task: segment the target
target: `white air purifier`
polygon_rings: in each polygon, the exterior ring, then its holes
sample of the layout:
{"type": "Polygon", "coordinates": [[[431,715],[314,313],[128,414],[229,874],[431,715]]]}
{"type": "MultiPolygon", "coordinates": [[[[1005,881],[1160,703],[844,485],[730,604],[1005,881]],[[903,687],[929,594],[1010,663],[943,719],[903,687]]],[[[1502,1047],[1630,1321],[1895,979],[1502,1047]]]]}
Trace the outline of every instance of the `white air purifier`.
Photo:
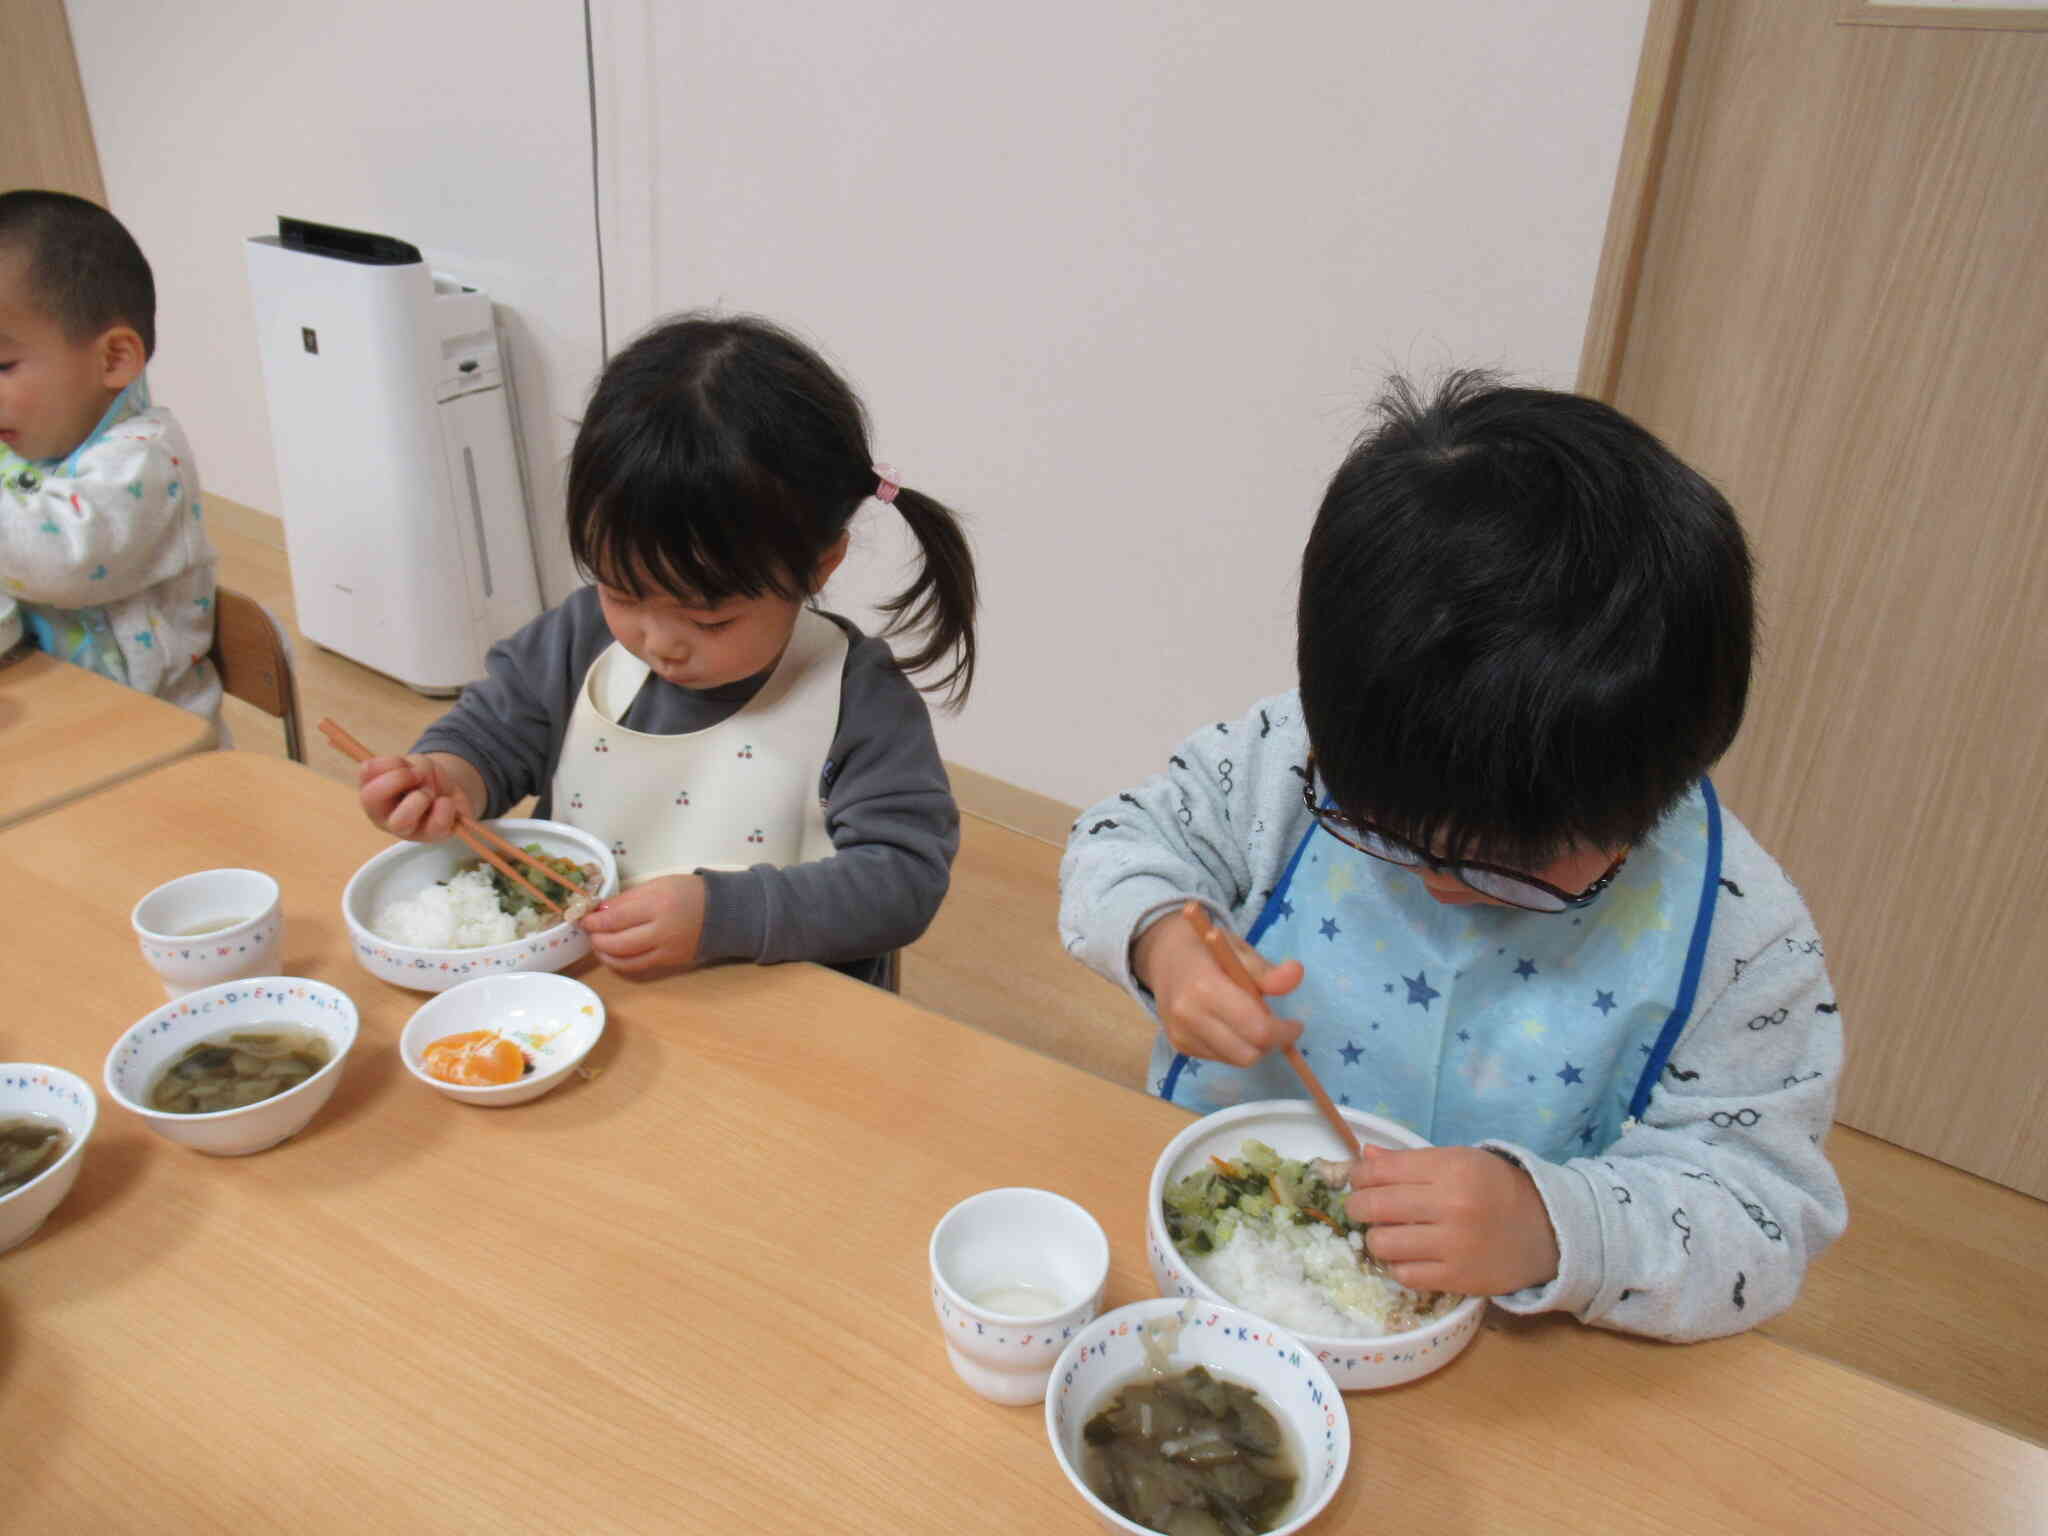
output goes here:
{"type": "Polygon", "coordinates": [[[448,696],[483,675],[487,649],[538,615],[541,604],[510,374],[488,294],[429,268],[415,247],[391,238],[280,217],[278,234],[252,237],[246,247],[299,630],[311,641],[430,695],[448,696]]]}

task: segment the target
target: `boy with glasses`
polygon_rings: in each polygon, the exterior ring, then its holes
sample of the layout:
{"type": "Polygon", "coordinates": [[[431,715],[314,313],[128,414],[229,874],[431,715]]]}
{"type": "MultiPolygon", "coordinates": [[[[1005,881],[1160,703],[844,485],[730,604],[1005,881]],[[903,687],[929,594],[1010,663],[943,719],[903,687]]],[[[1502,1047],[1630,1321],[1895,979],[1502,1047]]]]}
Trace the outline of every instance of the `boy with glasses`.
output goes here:
{"type": "Polygon", "coordinates": [[[1408,1125],[1436,1145],[1416,1152],[1370,1149],[1354,1168],[1348,1205],[1374,1256],[1410,1287],[1490,1295],[1511,1312],[1567,1310],[1592,1323],[1679,1340],[1736,1332],[1788,1307],[1810,1262],[1845,1226],[1845,1202],[1823,1150],[1841,1065],[1841,1034],[1819,939],[1794,886],[1717,799],[1705,773],[1733,740],[1747,696],[1753,629],[1750,556],[1727,501],[1642,428],[1597,401],[1465,373],[1425,400],[1399,380],[1329,486],[1304,553],[1298,615],[1298,688],[1191,736],[1160,775],[1088,810],[1076,824],[1062,868],[1062,936],[1068,951],[1127,989],[1161,1021],[1148,1086],[1197,1111],[1302,1092],[1278,1050],[1296,1039],[1333,1097],[1408,1125]],[[1212,909],[1283,1018],[1232,986],[1179,909],[1191,898],[1212,909]]]}

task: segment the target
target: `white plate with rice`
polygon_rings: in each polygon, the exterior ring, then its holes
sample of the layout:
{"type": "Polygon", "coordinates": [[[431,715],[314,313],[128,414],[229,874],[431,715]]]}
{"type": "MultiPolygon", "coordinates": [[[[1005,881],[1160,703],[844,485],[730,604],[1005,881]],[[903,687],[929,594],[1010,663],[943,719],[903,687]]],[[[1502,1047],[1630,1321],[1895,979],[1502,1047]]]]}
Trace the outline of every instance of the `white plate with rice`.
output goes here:
{"type": "MultiPolygon", "coordinates": [[[[1235,1106],[1196,1120],[1170,1142],[1154,1167],[1147,1195],[1148,1258],[1159,1292],[1240,1307],[1293,1333],[1312,1349],[1343,1391],[1393,1386],[1439,1369],[1470,1343],[1484,1317],[1485,1298],[1467,1296],[1436,1316],[1422,1316],[1414,1295],[1388,1278],[1362,1272],[1338,1235],[1321,1227],[1306,1243],[1282,1246],[1242,1232],[1210,1255],[1193,1259],[1178,1250],[1168,1232],[1163,1205],[1166,1188],[1218,1158],[1235,1162],[1247,1141],[1261,1142],[1289,1160],[1346,1159],[1349,1153],[1312,1104],[1304,1100],[1266,1100],[1235,1106]],[[1311,1272],[1321,1272],[1326,1283],[1316,1284],[1311,1272]]],[[[1421,1148],[1429,1143],[1395,1122],[1347,1108],[1341,1111],[1364,1143],[1392,1148],[1421,1148]]]]}
{"type": "MultiPolygon", "coordinates": [[[[413,990],[437,993],[479,976],[508,971],[560,971],[589,953],[589,941],[580,929],[544,911],[515,918],[501,909],[487,870],[463,872],[478,861],[476,854],[458,838],[439,843],[400,842],[372,857],[349,881],[342,898],[343,914],[357,959],[373,976],[413,990]]],[[[566,823],[534,819],[500,819],[486,824],[516,846],[538,845],[541,853],[599,867],[602,897],[618,891],[618,867],[608,848],[592,835],[566,823]]]]}

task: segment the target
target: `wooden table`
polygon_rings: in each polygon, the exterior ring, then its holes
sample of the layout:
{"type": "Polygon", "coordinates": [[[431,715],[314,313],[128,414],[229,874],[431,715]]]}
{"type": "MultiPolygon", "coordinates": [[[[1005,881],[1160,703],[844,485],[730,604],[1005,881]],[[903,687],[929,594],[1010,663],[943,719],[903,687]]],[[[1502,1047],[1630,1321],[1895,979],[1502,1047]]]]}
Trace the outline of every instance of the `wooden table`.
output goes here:
{"type": "Polygon", "coordinates": [[[0,828],[5,828],[173,760],[214,746],[218,735],[212,723],[188,711],[36,650],[0,665],[0,828]]]}
{"type": "MultiPolygon", "coordinates": [[[[0,1527],[27,1532],[1082,1532],[1095,1528],[1053,1463],[1038,1408],[998,1408],[971,1395],[949,1372],[928,1301],[925,1250],[931,1224],[955,1201],[985,1186],[1030,1182],[1067,1192],[1098,1215],[1113,1243],[1109,1305],[1145,1298],[1142,1192],[1155,1153],[1184,1121],[1183,1112],[809,966],[727,968],[643,986],[584,969],[611,1009],[596,1076],[514,1110],[460,1107],[409,1078],[395,1056],[395,1036],[420,998],[370,979],[350,958],[337,906],[344,878],[383,843],[343,787],[283,761],[228,752],[176,763],[0,837],[0,875],[16,895],[0,951],[15,992],[0,1027],[0,1059],[50,1061],[98,1082],[105,1050],[158,996],[125,924],[137,893],[179,872],[228,861],[271,870],[284,887],[287,968],[345,986],[361,1006],[362,1036],[334,1100],[294,1142],[245,1160],[213,1160],[165,1144],[107,1102],[76,1189],[35,1240],[0,1259],[0,1527]]],[[[1448,1368],[1409,1387],[1347,1399],[1355,1438],[1351,1473],[1319,1532],[2020,1532],[2048,1526],[2048,1450],[1757,1336],[1670,1347],[1548,1319],[1491,1326],[1448,1368]]]]}

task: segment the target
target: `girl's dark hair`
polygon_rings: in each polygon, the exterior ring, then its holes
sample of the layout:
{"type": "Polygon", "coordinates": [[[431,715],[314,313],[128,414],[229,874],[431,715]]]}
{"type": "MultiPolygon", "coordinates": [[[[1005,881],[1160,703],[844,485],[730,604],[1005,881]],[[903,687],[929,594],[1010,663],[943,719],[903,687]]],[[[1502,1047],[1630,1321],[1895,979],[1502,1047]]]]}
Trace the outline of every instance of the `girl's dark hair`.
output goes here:
{"type": "MultiPolygon", "coordinates": [[[[816,352],[779,327],[757,317],[686,313],[661,322],[612,359],[598,380],[571,454],[567,493],[570,550],[581,571],[609,586],[643,597],[650,589],[707,602],[767,594],[804,601],[811,573],[876,487],[865,412],[856,396],[816,352]]],[[[889,617],[883,636],[926,630],[923,646],[900,662],[906,671],[922,672],[953,656],[951,668],[925,686],[956,708],[969,692],[975,668],[977,587],[970,552],[956,515],[935,499],[904,485],[893,502],[921,546],[922,564],[912,584],[880,607],[889,617]]]]}
{"type": "Polygon", "coordinates": [[[67,193],[45,190],[16,190],[0,194],[0,250],[16,249],[26,253],[28,281],[34,303],[60,326],[69,342],[77,344],[93,339],[116,325],[127,325],[139,333],[146,357],[154,355],[156,298],[152,271],[138,244],[115,216],[93,202],[67,193]]]}
{"type": "Polygon", "coordinates": [[[1590,397],[1502,385],[1485,373],[1459,372],[1426,401],[1397,377],[1328,488],[1303,556],[1297,650],[1303,710],[1320,777],[1339,808],[1425,850],[1536,868],[1576,844],[1609,849],[1640,840],[1730,744],[1744,712],[1753,644],[1752,564],[1742,532],[1728,501],[1640,425],[1590,397]]]}

